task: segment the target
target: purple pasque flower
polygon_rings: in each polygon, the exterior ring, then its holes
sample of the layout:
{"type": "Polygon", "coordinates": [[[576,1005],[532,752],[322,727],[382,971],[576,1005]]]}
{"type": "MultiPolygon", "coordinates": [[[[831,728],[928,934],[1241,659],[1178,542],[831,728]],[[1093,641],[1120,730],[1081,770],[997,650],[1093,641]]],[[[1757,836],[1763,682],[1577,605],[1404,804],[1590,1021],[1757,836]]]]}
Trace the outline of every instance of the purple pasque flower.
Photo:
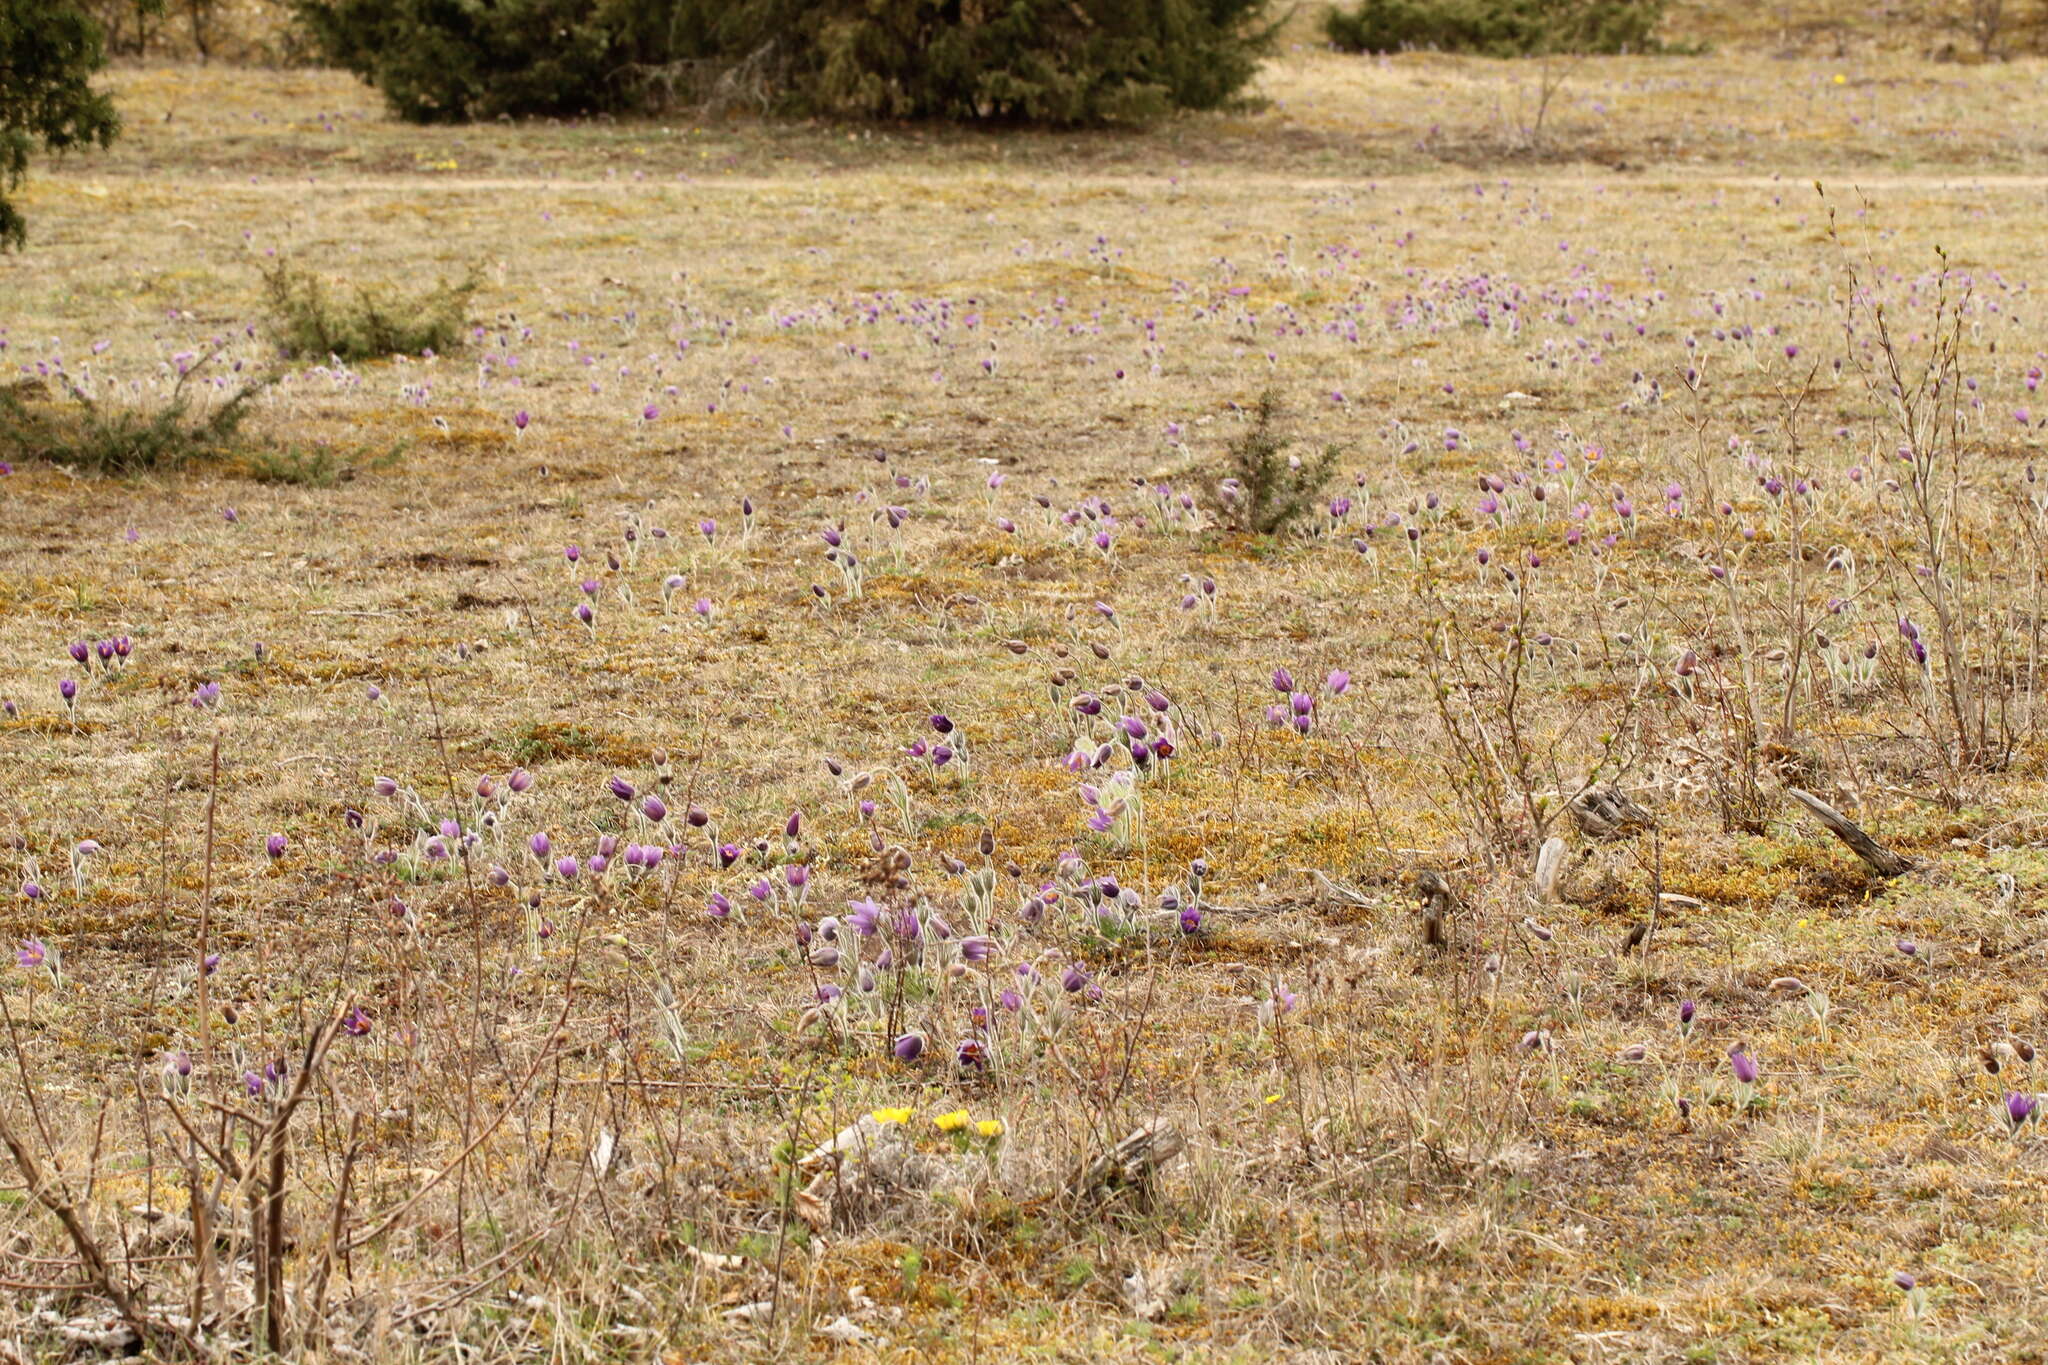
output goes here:
{"type": "Polygon", "coordinates": [[[283,857],[288,846],[286,837],[280,833],[271,833],[265,841],[265,852],[270,859],[275,861],[283,857]]]}
{"type": "Polygon", "coordinates": [[[726,896],[718,892],[713,892],[708,899],[707,911],[715,918],[723,919],[729,917],[732,912],[732,903],[726,896]]]}
{"type": "Polygon", "coordinates": [[[1729,1055],[1731,1068],[1737,1081],[1744,1085],[1754,1085],[1760,1074],[1759,1064],[1740,1044],[1729,1055]]]}
{"type": "Polygon", "coordinates": [[[2012,1092],[2007,1094],[2004,1105],[2004,1112],[2010,1128],[2014,1133],[2037,1113],[2039,1105],[2037,1097],[2020,1092],[2012,1092]]]}
{"type": "Polygon", "coordinates": [[[17,965],[22,968],[32,970],[45,964],[48,954],[47,946],[39,939],[33,937],[22,940],[16,954],[17,965]]]}
{"type": "Polygon", "coordinates": [[[906,1033],[897,1039],[893,1045],[892,1052],[899,1061],[910,1062],[917,1060],[925,1051],[925,1041],[922,1035],[917,1033],[906,1033]]]}
{"type": "Polygon", "coordinates": [[[876,933],[885,915],[884,908],[871,899],[847,902],[850,912],[845,921],[863,937],[871,937],[876,933]]]}
{"type": "Polygon", "coordinates": [[[371,1030],[372,1025],[370,1015],[359,1005],[354,1005],[342,1019],[340,1025],[342,1031],[352,1037],[361,1037],[367,1035],[371,1030]]]}
{"type": "Polygon", "coordinates": [[[550,855],[552,847],[550,836],[545,832],[541,831],[533,834],[528,841],[528,846],[534,858],[544,863],[550,855]]]}
{"type": "Polygon", "coordinates": [[[634,799],[636,792],[635,788],[621,777],[615,775],[609,780],[608,789],[620,801],[629,803],[634,799]]]}
{"type": "Polygon", "coordinates": [[[663,801],[656,795],[650,794],[641,801],[640,809],[643,816],[651,823],[658,824],[666,818],[668,809],[663,801]]]}
{"type": "Polygon", "coordinates": [[[577,859],[572,856],[564,856],[555,865],[556,874],[565,882],[575,880],[581,870],[577,859]]]}

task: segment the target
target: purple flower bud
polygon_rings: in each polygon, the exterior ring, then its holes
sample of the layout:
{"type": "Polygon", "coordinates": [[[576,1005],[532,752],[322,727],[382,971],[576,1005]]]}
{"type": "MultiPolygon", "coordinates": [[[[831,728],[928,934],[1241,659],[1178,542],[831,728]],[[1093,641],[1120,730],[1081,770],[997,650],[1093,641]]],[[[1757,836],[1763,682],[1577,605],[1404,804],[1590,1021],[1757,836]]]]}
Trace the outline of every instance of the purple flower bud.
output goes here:
{"type": "Polygon", "coordinates": [[[87,663],[90,653],[90,646],[85,641],[77,641],[69,645],[68,650],[70,656],[76,663],[83,665],[87,663]]]}
{"type": "Polygon", "coordinates": [[[287,848],[287,841],[285,836],[280,833],[273,833],[267,837],[265,846],[268,857],[273,860],[281,859],[287,848]]]}
{"type": "Polygon", "coordinates": [[[894,1055],[899,1061],[912,1062],[918,1059],[925,1051],[925,1042],[922,1036],[916,1033],[906,1033],[896,1040],[892,1049],[894,1055]]]}
{"type": "Polygon", "coordinates": [[[698,805],[693,803],[688,808],[685,818],[688,825],[693,828],[703,828],[708,825],[710,818],[708,812],[698,805]]]}
{"type": "Polygon", "coordinates": [[[640,809],[644,817],[651,822],[657,824],[664,820],[668,812],[666,805],[658,796],[651,794],[642,800],[640,809]]]}
{"type": "Polygon", "coordinates": [[[802,821],[802,814],[800,810],[792,810],[785,824],[785,836],[792,840],[800,837],[802,821]]]}
{"type": "Polygon", "coordinates": [[[565,856],[556,863],[555,868],[556,873],[563,881],[572,881],[578,876],[580,869],[577,859],[572,856],[565,856]]]}
{"type": "Polygon", "coordinates": [[[1294,681],[1289,670],[1284,667],[1279,667],[1274,670],[1271,681],[1275,690],[1282,693],[1292,693],[1294,689],[1294,681]]]}
{"type": "Polygon", "coordinates": [[[1752,1056],[1739,1046],[1730,1055],[1731,1068],[1737,1081],[1744,1085],[1750,1085],[1755,1083],[1760,1073],[1759,1065],[1752,1056]]]}
{"type": "Polygon", "coordinates": [[[608,790],[620,801],[630,803],[636,794],[635,788],[621,777],[613,776],[608,783],[608,790]]]}
{"type": "Polygon", "coordinates": [[[709,898],[708,912],[714,917],[723,919],[730,916],[732,909],[731,901],[720,892],[713,892],[709,898]]]}
{"type": "Polygon", "coordinates": [[[60,693],[63,699],[68,705],[74,702],[78,691],[77,683],[69,677],[61,679],[59,686],[60,693]]]}
{"type": "Polygon", "coordinates": [[[526,770],[522,768],[516,768],[507,775],[505,781],[506,785],[514,794],[523,793],[529,790],[533,783],[532,775],[526,770]]]}
{"type": "Polygon", "coordinates": [[[2038,1100],[2033,1096],[2018,1092],[2013,1092],[2006,1095],[2005,1110],[2010,1127],[2015,1131],[2033,1117],[2038,1108],[2038,1100]]]}

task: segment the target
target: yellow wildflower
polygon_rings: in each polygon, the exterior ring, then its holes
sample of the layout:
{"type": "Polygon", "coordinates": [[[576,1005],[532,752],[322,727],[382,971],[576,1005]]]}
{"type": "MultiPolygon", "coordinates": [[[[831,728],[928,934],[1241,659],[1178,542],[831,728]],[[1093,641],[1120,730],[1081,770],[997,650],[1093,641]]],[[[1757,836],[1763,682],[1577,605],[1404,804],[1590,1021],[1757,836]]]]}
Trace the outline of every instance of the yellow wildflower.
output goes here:
{"type": "Polygon", "coordinates": [[[879,1123],[907,1123],[911,1117],[913,1111],[907,1107],[899,1108],[879,1108],[871,1112],[871,1117],[879,1123]]]}
{"type": "Polygon", "coordinates": [[[936,1116],[932,1121],[941,1132],[952,1132],[966,1127],[971,1120],[967,1110],[962,1109],[936,1116]]]}
{"type": "Polygon", "coordinates": [[[976,1124],[977,1132],[983,1137],[993,1139],[1003,1134],[1004,1126],[999,1119],[983,1119],[976,1124]]]}

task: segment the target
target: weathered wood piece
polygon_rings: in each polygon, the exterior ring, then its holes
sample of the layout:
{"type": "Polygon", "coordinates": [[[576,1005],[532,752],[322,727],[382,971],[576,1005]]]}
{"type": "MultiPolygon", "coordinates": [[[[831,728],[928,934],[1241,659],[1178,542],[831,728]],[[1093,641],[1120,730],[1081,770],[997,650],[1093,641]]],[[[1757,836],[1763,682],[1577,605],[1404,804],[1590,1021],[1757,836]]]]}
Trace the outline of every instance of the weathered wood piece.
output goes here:
{"type": "Polygon", "coordinates": [[[1185,1149],[1185,1140],[1178,1130],[1155,1119],[1138,1128],[1086,1166],[1072,1183],[1073,1192],[1087,1199],[1101,1198],[1122,1190],[1147,1191],[1158,1169],[1185,1149]]]}
{"type": "Polygon", "coordinates": [[[1845,844],[1867,865],[1881,877],[1889,878],[1901,875],[1914,867],[1912,861],[1880,845],[1859,826],[1821,799],[1797,787],[1786,787],[1786,791],[1820,821],[1831,833],[1845,844]]]}

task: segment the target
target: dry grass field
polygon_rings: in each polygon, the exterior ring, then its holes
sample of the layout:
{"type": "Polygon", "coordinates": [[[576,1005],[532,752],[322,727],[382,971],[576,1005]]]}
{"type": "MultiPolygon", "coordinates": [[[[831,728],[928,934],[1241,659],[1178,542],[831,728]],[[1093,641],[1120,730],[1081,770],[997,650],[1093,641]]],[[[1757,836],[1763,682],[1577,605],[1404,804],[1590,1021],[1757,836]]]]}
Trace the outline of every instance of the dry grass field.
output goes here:
{"type": "Polygon", "coordinates": [[[116,477],[25,455],[0,479],[0,1028],[0,1360],[148,1352],[364,1360],[2038,1361],[2048,1357],[2044,1017],[2042,558],[2048,66],[1720,55],[1582,64],[1543,111],[1536,67],[1433,58],[1349,59],[1297,47],[1262,76],[1265,108],[1122,135],[1005,134],[704,121],[406,128],[338,74],[150,66],[111,74],[130,131],[113,152],[40,165],[23,196],[30,248],[0,261],[0,382],[38,419],[215,405],[261,374],[241,439],[190,467],[116,477]],[[386,360],[277,359],[262,279],[279,265],[402,293],[476,274],[456,344],[386,360]],[[1269,389],[1304,479],[1335,461],[1304,516],[1259,535],[1231,463],[1269,389]],[[1788,796],[1797,786],[1838,807],[1912,867],[1880,876],[1788,796]],[[1100,1178],[1099,1161],[1142,1128],[1164,1159],[1100,1178]],[[1567,806],[1611,789],[1642,808],[1622,831],[1567,806]],[[1437,878],[1451,901],[1435,946],[1418,907],[1437,878]]]}

